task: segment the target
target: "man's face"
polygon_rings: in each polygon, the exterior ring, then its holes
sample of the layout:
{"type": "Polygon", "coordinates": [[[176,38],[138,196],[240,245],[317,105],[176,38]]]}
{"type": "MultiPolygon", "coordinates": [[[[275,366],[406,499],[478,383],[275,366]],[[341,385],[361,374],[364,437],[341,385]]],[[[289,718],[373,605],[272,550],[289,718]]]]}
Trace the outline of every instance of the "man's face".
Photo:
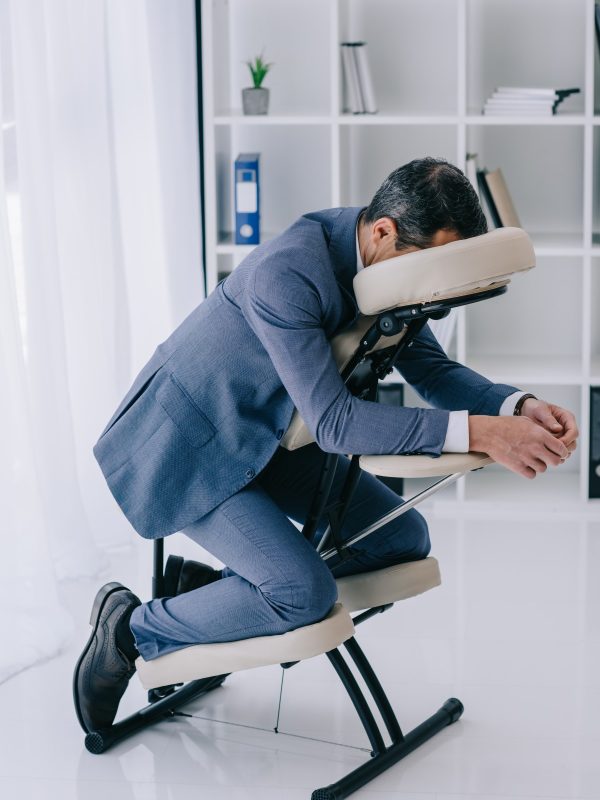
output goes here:
{"type": "MultiPolygon", "coordinates": [[[[395,244],[397,235],[396,223],[390,217],[383,217],[365,227],[362,237],[359,231],[359,246],[363,263],[367,266],[387,259],[419,250],[416,246],[409,246],[401,251],[396,250],[395,244]]],[[[439,229],[433,237],[430,247],[443,245],[461,238],[455,230],[439,229]]]]}

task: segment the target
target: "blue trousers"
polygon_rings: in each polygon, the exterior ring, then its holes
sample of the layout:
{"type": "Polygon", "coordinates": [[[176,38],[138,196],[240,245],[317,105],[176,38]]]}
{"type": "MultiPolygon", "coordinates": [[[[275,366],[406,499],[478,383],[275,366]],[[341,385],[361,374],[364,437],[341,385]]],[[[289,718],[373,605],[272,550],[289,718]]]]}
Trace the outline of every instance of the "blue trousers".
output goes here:
{"type": "MultiPolygon", "coordinates": [[[[328,614],[337,598],[335,578],[427,557],[430,549],[428,529],[424,519],[414,508],[350,548],[351,557],[342,561],[337,557],[325,563],[314,549],[328,522],[323,519],[312,542],[308,542],[290,520],[303,524],[308,513],[318,480],[324,455],[314,443],[294,451],[279,448],[265,469],[244,489],[226,500],[183,532],[227,565],[221,579],[198,589],[170,598],[155,599],[136,608],[129,622],[140,654],[146,661],[193,644],[230,641],[265,635],[279,634],[320,620],[328,614]]],[[[346,539],[397,506],[403,499],[373,475],[362,472],[340,537],[346,539]]],[[[330,498],[337,499],[350,464],[349,458],[340,455],[330,498]]]]}

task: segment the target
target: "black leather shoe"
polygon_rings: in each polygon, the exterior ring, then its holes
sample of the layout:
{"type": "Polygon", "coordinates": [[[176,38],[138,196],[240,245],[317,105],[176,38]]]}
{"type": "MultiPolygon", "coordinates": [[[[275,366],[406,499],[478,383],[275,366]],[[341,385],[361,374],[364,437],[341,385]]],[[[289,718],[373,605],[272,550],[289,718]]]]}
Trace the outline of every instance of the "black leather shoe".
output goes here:
{"type": "Polygon", "coordinates": [[[108,727],[114,722],[120,700],[135,670],[134,660],[137,656],[133,634],[128,626],[132,611],[140,604],[140,600],[128,589],[120,583],[113,582],[104,585],[97,593],[92,609],[90,620],[92,633],[75,667],[73,679],[73,693],[76,713],[83,729],[87,732],[108,727]]]}
{"type": "Polygon", "coordinates": [[[221,570],[216,570],[206,564],[190,560],[184,560],[182,556],[170,555],[167,560],[164,572],[164,593],[166,597],[172,597],[201,587],[221,578],[221,570]]]}

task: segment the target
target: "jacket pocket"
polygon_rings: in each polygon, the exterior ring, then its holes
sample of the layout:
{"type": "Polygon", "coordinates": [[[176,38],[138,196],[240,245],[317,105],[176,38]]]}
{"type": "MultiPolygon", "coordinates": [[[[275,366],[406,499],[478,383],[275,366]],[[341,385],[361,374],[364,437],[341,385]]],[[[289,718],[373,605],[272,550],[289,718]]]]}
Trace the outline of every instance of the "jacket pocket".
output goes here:
{"type": "Polygon", "coordinates": [[[210,440],[216,433],[216,429],[210,421],[199,408],[185,389],[173,374],[169,373],[167,377],[158,388],[156,394],[156,399],[186,441],[195,448],[200,448],[210,440]]]}

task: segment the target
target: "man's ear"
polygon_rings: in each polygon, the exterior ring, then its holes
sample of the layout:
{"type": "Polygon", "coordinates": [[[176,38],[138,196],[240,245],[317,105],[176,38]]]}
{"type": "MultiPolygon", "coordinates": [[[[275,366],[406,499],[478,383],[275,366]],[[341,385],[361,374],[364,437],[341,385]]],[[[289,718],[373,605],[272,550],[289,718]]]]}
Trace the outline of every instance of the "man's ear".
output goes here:
{"type": "Polygon", "coordinates": [[[387,237],[391,236],[394,242],[397,236],[397,227],[395,222],[392,218],[383,216],[372,223],[372,236],[377,240],[384,239],[387,237]]]}

